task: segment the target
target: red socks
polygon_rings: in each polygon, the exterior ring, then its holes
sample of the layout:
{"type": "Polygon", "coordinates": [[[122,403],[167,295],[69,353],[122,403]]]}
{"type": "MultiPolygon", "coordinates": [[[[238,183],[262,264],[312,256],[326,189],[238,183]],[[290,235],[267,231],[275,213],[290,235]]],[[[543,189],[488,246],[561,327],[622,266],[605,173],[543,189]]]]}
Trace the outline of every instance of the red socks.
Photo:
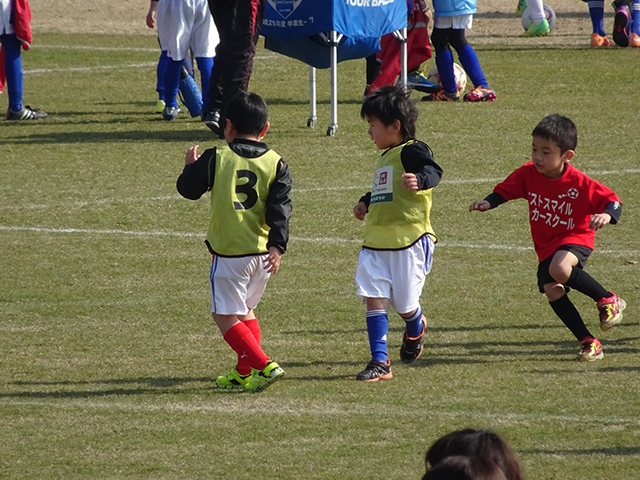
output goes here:
{"type": "Polygon", "coordinates": [[[261,370],[266,367],[269,359],[260,346],[261,331],[257,319],[250,319],[252,320],[242,321],[235,325],[224,334],[224,339],[238,355],[238,363],[236,369],[240,375],[246,375],[251,373],[251,368],[255,368],[261,370]]]}

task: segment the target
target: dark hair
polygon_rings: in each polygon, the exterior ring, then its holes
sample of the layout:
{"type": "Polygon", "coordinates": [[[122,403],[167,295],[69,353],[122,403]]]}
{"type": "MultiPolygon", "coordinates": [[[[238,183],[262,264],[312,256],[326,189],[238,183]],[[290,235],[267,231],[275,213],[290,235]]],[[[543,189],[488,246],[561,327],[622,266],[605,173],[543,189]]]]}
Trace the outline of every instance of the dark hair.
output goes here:
{"type": "Polygon", "coordinates": [[[404,141],[415,139],[416,131],[416,123],[418,115],[418,111],[415,105],[410,99],[410,91],[400,86],[391,85],[382,87],[376,90],[365,99],[361,108],[360,114],[363,119],[370,117],[377,118],[383,125],[388,126],[397,120],[400,122],[401,130],[404,141]]]}
{"type": "Polygon", "coordinates": [[[557,114],[552,114],[543,118],[533,130],[532,136],[546,139],[555,142],[563,153],[569,150],[575,150],[577,146],[578,137],[576,124],[568,118],[557,114]]]}
{"type": "Polygon", "coordinates": [[[229,100],[224,112],[224,118],[229,119],[239,135],[259,135],[262,130],[267,123],[268,119],[268,111],[266,103],[262,97],[255,93],[240,91],[229,100]]]}
{"type": "Polygon", "coordinates": [[[434,442],[426,453],[425,460],[427,466],[433,467],[449,456],[476,456],[484,458],[493,462],[503,471],[507,480],[524,480],[514,452],[505,440],[496,433],[488,430],[463,429],[445,435],[434,442]]]}
{"type": "Polygon", "coordinates": [[[485,458],[474,456],[450,456],[444,458],[435,466],[427,471],[421,480],[507,480],[506,476],[497,464],[492,461],[485,458]]]}

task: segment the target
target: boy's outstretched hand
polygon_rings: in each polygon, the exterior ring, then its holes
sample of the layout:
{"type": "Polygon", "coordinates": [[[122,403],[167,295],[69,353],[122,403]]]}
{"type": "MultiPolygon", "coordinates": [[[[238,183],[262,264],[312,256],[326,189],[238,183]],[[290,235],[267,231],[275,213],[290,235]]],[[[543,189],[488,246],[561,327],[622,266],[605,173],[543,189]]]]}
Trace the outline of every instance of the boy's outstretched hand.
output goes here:
{"type": "Polygon", "coordinates": [[[365,217],[367,212],[367,207],[365,203],[364,202],[360,202],[355,206],[353,211],[356,218],[360,220],[364,220],[365,217]]]}
{"type": "Polygon", "coordinates": [[[282,255],[282,253],[279,248],[271,246],[273,247],[269,247],[269,252],[268,256],[264,260],[264,268],[268,273],[273,274],[277,273],[279,268],[282,255]]]}
{"type": "Polygon", "coordinates": [[[595,214],[591,217],[590,222],[590,228],[595,231],[599,230],[601,228],[607,224],[609,224],[611,220],[611,216],[605,212],[600,214],[595,214]]]}
{"type": "Polygon", "coordinates": [[[189,165],[195,163],[199,157],[198,152],[199,145],[194,145],[187,150],[185,157],[185,165],[189,165]]]}
{"type": "Polygon", "coordinates": [[[469,211],[475,211],[473,210],[482,211],[480,212],[485,211],[490,209],[490,205],[488,201],[484,200],[475,200],[469,207],[469,211]]]}

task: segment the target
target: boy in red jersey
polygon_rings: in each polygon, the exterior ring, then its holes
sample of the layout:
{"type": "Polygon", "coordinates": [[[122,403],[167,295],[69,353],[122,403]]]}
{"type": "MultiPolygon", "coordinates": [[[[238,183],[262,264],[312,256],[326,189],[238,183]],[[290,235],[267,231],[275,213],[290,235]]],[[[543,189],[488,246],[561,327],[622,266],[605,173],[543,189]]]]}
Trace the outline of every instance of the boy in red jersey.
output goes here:
{"type": "Polygon", "coordinates": [[[545,293],[553,310],[580,342],[580,352],[577,359],[581,361],[594,361],[603,357],[602,344],[588,330],[579,313],[566,294],[573,288],[596,301],[600,316],[600,327],[604,332],[621,322],[626,303],[614,293],[609,291],[583,270],[589,256],[593,252],[596,231],[609,223],[616,224],[621,214],[620,198],[609,188],[576,169],[569,163],[574,156],[577,143],[577,128],[569,118],[554,114],[544,118],[533,130],[532,153],[530,161],[521,166],[495,187],[493,192],[484,199],[475,201],[470,205],[469,210],[485,211],[494,208],[507,201],[522,198],[528,201],[531,233],[539,263],[537,275],[540,293],[545,293]]]}

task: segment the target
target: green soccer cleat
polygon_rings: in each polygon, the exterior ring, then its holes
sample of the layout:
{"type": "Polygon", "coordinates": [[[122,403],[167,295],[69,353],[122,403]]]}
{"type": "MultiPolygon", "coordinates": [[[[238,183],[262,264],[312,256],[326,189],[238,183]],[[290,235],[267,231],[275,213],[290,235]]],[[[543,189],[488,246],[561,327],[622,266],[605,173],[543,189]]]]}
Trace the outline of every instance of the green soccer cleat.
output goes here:
{"type": "Polygon", "coordinates": [[[545,19],[537,23],[533,23],[529,26],[528,30],[521,35],[521,37],[537,37],[544,36],[548,35],[550,31],[550,27],[548,21],[545,19]]]}
{"type": "Polygon", "coordinates": [[[246,391],[258,392],[263,390],[285,375],[285,371],[274,361],[270,361],[263,370],[259,370],[253,369],[250,380],[245,387],[246,391]]]}
{"type": "Polygon", "coordinates": [[[155,105],[154,112],[154,113],[161,114],[166,106],[164,101],[160,99],[158,99],[155,105]]]}
{"type": "Polygon", "coordinates": [[[515,13],[517,16],[521,16],[524,11],[528,6],[527,1],[525,0],[519,0],[516,8],[515,13]]]}
{"type": "Polygon", "coordinates": [[[216,388],[231,390],[234,389],[246,389],[246,387],[249,383],[251,379],[251,373],[246,375],[240,375],[234,366],[228,374],[221,376],[217,377],[215,384],[216,388]]]}

